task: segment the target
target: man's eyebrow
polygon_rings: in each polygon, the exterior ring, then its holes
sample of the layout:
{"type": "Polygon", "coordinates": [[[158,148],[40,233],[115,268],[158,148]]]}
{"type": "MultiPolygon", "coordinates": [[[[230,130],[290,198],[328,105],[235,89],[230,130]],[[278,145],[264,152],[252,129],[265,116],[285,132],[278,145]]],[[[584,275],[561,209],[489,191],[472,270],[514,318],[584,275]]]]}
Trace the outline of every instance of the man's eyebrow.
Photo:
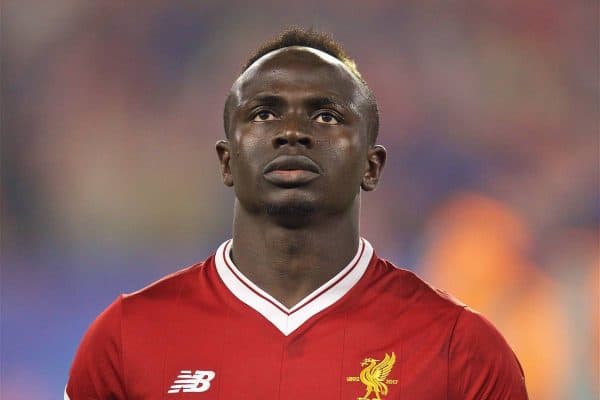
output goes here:
{"type": "Polygon", "coordinates": [[[281,96],[270,94],[259,94],[249,99],[242,105],[243,107],[248,106],[263,105],[272,106],[276,106],[281,105],[287,103],[281,96]]]}
{"type": "MultiPolygon", "coordinates": [[[[240,108],[248,109],[258,106],[265,106],[278,107],[287,105],[287,100],[282,96],[264,93],[266,94],[258,94],[250,98],[240,105],[240,108]]],[[[350,108],[346,103],[333,96],[329,96],[312,96],[302,100],[305,105],[312,109],[331,107],[342,109],[346,109],[350,108]]]]}
{"type": "Polygon", "coordinates": [[[312,108],[318,108],[330,106],[335,106],[344,108],[348,108],[343,102],[332,96],[320,96],[314,97],[309,98],[304,102],[312,108]]]}

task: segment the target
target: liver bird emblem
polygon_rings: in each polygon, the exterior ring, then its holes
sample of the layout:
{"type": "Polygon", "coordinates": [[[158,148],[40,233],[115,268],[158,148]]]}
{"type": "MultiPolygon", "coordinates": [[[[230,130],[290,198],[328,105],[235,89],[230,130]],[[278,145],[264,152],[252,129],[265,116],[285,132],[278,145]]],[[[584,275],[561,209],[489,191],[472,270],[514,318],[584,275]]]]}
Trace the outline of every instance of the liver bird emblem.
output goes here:
{"type": "Polygon", "coordinates": [[[362,397],[358,397],[357,400],[381,400],[381,395],[388,395],[388,387],[386,383],[386,380],[392,369],[396,360],[395,352],[392,352],[391,356],[386,353],[384,359],[381,361],[371,358],[365,358],[361,364],[364,367],[361,371],[359,376],[360,380],[366,387],[366,394],[362,397]],[[371,394],[373,394],[377,397],[370,399],[371,394]]]}

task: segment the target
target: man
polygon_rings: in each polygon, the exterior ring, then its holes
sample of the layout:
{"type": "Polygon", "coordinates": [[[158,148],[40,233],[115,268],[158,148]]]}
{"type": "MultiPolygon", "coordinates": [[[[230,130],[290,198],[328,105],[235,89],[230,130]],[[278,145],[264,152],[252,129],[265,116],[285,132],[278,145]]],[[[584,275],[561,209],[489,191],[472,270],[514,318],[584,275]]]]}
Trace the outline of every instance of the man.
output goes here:
{"type": "Polygon", "coordinates": [[[224,110],[225,139],[216,144],[223,182],[236,190],[232,239],[222,244],[215,254],[203,262],[173,274],[136,293],[119,297],[89,328],[75,358],[64,396],[72,400],[103,399],[515,399],[527,399],[522,372],[515,356],[497,330],[481,316],[413,275],[377,257],[369,243],[359,235],[360,190],[375,190],[387,157],[384,147],[375,144],[378,128],[378,113],[374,97],[352,62],[329,36],[292,29],[275,41],[264,45],[249,61],[231,89],[224,110]]]}

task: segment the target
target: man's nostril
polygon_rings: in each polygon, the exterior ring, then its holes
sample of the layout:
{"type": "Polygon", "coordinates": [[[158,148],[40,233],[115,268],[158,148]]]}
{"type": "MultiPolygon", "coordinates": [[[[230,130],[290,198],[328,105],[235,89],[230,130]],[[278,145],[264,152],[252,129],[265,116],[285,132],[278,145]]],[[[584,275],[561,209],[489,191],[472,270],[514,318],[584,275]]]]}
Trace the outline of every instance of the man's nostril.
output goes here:
{"type": "Polygon", "coordinates": [[[274,142],[277,147],[285,145],[288,141],[285,138],[281,137],[277,137],[274,142]]]}
{"type": "Polygon", "coordinates": [[[298,141],[301,145],[305,146],[309,146],[310,144],[310,139],[307,137],[305,137],[298,140],[298,141]]]}

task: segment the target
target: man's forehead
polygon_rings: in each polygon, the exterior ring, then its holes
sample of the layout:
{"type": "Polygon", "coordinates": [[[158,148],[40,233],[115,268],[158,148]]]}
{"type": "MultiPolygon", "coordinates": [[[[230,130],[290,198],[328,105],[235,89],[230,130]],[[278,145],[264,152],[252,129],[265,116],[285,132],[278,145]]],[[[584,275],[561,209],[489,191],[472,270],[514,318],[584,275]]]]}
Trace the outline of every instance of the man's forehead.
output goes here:
{"type": "Polygon", "coordinates": [[[283,75],[288,68],[292,68],[296,71],[309,70],[315,70],[315,73],[301,72],[300,76],[294,77],[299,81],[305,79],[307,82],[317,80],[317,69],[327,73],[327,82],[336,85],[340,85],[340,81],[346,81],[346,85],[359,90],[362,85],[354,75],[342,61],[320,50],[303,46],[291,46],[272,51],[259,58],[240,75],[232,87],[232,92],[239,100],[248,89],[253,92],[264,85],[269,78],[275,79],[279,78],[285,79],[290,77],[283,75]]]}

